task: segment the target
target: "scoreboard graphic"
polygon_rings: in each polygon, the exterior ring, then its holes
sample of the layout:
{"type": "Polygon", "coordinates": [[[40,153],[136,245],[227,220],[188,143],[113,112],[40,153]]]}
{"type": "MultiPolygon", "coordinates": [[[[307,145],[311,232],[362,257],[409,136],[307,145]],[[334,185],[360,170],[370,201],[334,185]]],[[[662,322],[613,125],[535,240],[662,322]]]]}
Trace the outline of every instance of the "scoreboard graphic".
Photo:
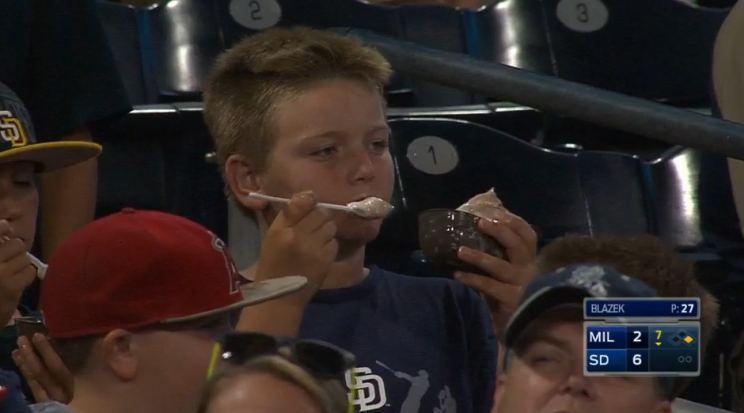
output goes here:
{"type": "Polygon", "coordinates": [[[584,302],[584,341],[586,346],[584,369],[586,376],[617,375],[682,376],[698,376],[700,372],[700,345],[699,299],[613,299],[587,298],[584,302]]]}

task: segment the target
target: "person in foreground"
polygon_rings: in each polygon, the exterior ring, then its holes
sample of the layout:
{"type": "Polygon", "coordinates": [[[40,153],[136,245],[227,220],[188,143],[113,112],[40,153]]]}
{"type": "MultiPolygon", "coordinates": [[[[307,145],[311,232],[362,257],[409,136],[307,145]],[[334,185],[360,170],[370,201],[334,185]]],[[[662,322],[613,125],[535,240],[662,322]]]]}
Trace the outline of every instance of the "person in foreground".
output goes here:
{"type": "Polygon", "coordinates": [[[505,336],[505,345],[508,349],[504,369],[498,382],[493,413],[552,413],[556,412],[585,413],[672,413],[671,402],[675,397],[673,377],[585,377],[584,364],[583,299],[587,297],[629,298],[642,297],[650,298],[659,296],[655,290],[641,281],[618,272],[610,267],[598,265],[576,265],[563,268],[538,278],[525,289],[521,305],[508,324],[505,336]]]}
{"type": "MultiPolygon", "coordinates": [[[[744,47],[741,40],[744,36],[744,0],[738,0],[731,8],[721,26],[716,39],[713,51],[712,78],[714,115],[717,107],[720,117],[729,121],[744,124],[744,47]]],[[[744,222],[744,162],[738,159],[728,158],[728,164],[732,190],[738,214],[740,227],[744,222]]],[[[744,233],[744,226],[741,226],[742,233],[744,233]]]]}
{"type": "MultiPolygon", "coordinates": [[[[720,306],[717,298],[696,280],[693,263],[680,257],[673,249],[663,243],[659,238],[649,235],[626,237],[593,237],[582,235],[568,235],[552,242],[542,249],[538,266],[538,274],[550,273],[567,266],[590,262],[609,266],[624,274],[628,274],[654,288],[661,297],[694,297],[700,299],[700,342],[701,354],[704,360],[707,353],[708,346],[717,330],[720,306]]],[[[693,379],[688,377],[675,380],[675,395],[681,394],[693,379]]]]}
{"type": "Polygon", "coordinates": [[[348,413],[347,407],[349,403],[345,387],[337,382],[317,379],[308,371],[279,355],[264,355],[248,361],[243,365],[220,371],[208,381],[202,396],[197,413],[239,413],[263,409],[267,411],[302,413],[348,413]]]}
{"type": "Polygon", "coordinates": [[[24,411],[25,403],[15,365],[10,357],[18,339],[21,343],[30,344],[23,338],[18,338],[14,321],[21,317],[34,316],[34,309],[21,304],[23,293],[37,278],[37,270],[26,255],[34,245],[39,204],[39,195],[36,183],[37,174],[57,170],[95,158],[102,150],[96,143],[67,141],[63,142],[37,143],[35,130],[26,107],[16,94],[5,85],[0,82],[0,175],[0,323],[4,327],[0,339],[0,383],[7,391],[0,396],[0,411],[24,411]]]}
{"type": "MultiPolygon", "coordinates": [[[[703,359],[717,327],[719,308],[716,298],[698,283],[695,277],[692,263],[681,258],[658,238],[648,235],[632,237],[593,237],[581,235],[569,235],[553,241],[542,249],[538,266],[539,275],[532,285],[528,287],[522,300],[524,312],[534,314],[535,325],[511,322],[510,327],[518,336],[521,331],[556,331],[558,336],[571,339],[572,346],[583,346],[583,333],[580,328],[583,317],[579,299],[570,308],[554,308],[570,302],[550,302],[541,306],[540,294],[529,295],[541,287],[550,289],[563,287],[551,284],[556,272],[563,272],[563,268],[589,263],[594,263],[612,268],[605,273],[611,275],[617,272],[631,275],[636,280],[655,290],[655,294],[661,297],[695,297],[700,299],[700,348],[703,359]]],[[[614,276],[605,277],[598,274],[602,271],[587,271],[582,275],[572,275],[571,281],[579,284],[586,290],[594,287],[618,297],[625,291],[613,292],[605,287],[613,285],[614,276]]],[[[693,378],[682,377],[672,381],[661,379],[669,388],[658,401],[671,402],[688,387],[693,378]]],[[[527,376],[515,375],[510,367],[501,379],[505,384],[512,376],[512,383],[518,383],[527,376]]],[[[647,410],[649,405],[659,407],[661,411],[667,411],[666,403],[649,403],[642,412],[658,410],[647,410]]],[[[497,390],[497,400],[495,412],[500,412],[498,398],[507,396],[502,392],[519,390],[497,390]]],[[[580,410],[584,399],[578,398],[576,412],[593,411],[594,407],[587,405],[589,410],[580,410]]],[[[631,411],[635,406],[629,406],[630,400],[625,400],[618,407],[631,411]]],[[[536,389],[534,396],[545,395],[539,400],[545,400],[550,393],[536,389]]],[[[650,401],[641,392],[636,401],[650,401]]],[[[610,404],[609,395],[599,398],[610,404]]],[[[623,411],[608,407],[607,412],[623,411]]],[[[528,348],[519,343],[513,348],[528,348]]],[[[595,378],[584,378],[585,381],[602,380],[595,378]]],[[[528,338],[523,343],[532,344],[528,338]]],[[[531,411],[525,407],[525,413],[531,411]]],[[[525,333],[525,337],[533,337],[525,333]]],[[[502,410],[508,412],[515,410],[502,410]]]]}
{"type": "MultiPolygon", "coordinates": [[[[11,2],[3,4],[3,12],[0,16],[0,38],[13,40],[0,42],[0,80],[13,89],[25,102],[35,123],[38,141],[46,143],[87,141],[92,144],[95,136],[133,108],[120,75],[96,0],[46,0],[39,2],[11,2]]],[[[89,160],[40,177],[41,195],[41,216],[40,241],[35,249],[41,250],[42,258],[48,260],[59,245],[77,229],[93,220],[95,214],[98,176],[96,159],[89,160]]],[[[35,307],[38,303],[37,291],[24,297],[24,304],[35,307]]]]}
{"type": "Polygon", "coordinates": [[[161,212],[126,210],[95,221],[78,231],[61,246],[50,262],[42,288],[41,303],[52,344],[74,377],[74,396],[68,406],[53,402],[32,406],[36,412],[71,411],[77,413],[107,412],[178,413],[193,411],[197,408],[200,389],[205,380],[216,337],[232,329],[232,316],[236,310],[298,291],[307,281],[298,276],[280,278],[244,286],[224,243],[206,228],[183,218],[161,212]]]}
{"type": "Polygon", "coordinates": [[[461,258],[482,268],[487,275],[458,274],[460,282],[445,279],[408,277],[365,265],[365,246],[377,237],[382,219],[367,220],[350,214],[317,210],[316,202],[344,204],[370,197],[391,201],[394,183],[394,171],[382,89],[392,76],[389,63],[376,51],[350,38],[319,30],[276,28],[247,38],[220,56],[205,86],[205,119],[215,143],[217,156],[230,198],[248,214],[258,214],[265,232],[258,262],[244,274],[257,282],[279,276],[300,273],[308,277],[310,287],[302,293],[243,311],[237,330],[324,340],[351,351],[358,358],[359,397],[355,398],[359,410],[409,413],[456,410],[460,413],[489,413],[495,384],[497,343],[493,332],[499,333],[516,304],[520,286],[526,283],[534,269],[536,237],[530,226],[516,216],[498,223],[481,220],[480,228],[506,246],[508,261],[463,249],[461,258]],[[292,199],[288,206],[274,205],[249,197],[254,192],[292,199]],[[493,313],[489,315],[487,304],[468,285],[482,291],[493,313]]]}

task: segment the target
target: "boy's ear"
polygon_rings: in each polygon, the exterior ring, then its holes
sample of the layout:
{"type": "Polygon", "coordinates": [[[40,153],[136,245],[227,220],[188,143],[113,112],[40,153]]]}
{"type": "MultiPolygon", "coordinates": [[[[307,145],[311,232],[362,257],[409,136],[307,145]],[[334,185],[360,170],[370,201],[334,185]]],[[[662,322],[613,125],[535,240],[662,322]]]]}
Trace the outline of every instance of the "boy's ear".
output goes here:
{"type": "Polygon", "coordinates": [[[127,382],[134,380],[140,371],[140,356],[136,346],[133,341],[133,336],[129,331],[118,329],[110,332],[102,339],[100,348],[106,367],[116,376],[122,381],[127,382]]]}
{"type": "Polygon", "coordinates": [[[250,209],[256,211],[264,210],[268,205],[267,201],[255,199],[248,196],[252,192],[262,193],[260,182],[255,170],[244,156],[236,154],[232,154],[227,158],[224,169],[225,173],[225,180],[237,202],[250,209]]]}

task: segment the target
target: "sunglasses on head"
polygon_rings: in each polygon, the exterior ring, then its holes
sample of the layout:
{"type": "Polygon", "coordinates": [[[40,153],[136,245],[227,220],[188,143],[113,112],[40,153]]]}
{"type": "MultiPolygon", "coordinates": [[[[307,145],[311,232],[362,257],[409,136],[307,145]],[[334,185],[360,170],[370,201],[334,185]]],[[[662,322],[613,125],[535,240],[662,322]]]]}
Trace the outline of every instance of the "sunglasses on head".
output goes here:
{"type": "Polygon", "coordinates": [[[326,380],[331,379],[339,380],[344,384],[346,371],[353,367],[356,360],[352,354],[331,344],[314,340],[277,338],[272,336],[259,333],[249,333],[242,332],[225,334],[215,348],[210,375],[220,360],[233,365],[242,365],[254,358],[262,356],[281,354],[317,378],[326,380]],[[288,350],[288,354],[283,354],[282,349],[288,350]]]}

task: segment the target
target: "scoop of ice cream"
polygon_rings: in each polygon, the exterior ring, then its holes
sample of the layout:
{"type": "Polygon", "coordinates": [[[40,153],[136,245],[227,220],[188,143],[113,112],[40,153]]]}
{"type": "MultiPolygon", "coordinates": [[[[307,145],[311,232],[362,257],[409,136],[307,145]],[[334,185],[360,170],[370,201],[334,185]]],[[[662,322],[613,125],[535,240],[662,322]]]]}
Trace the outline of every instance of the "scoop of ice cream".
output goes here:
{"type": "Polygon", "coordinates": [[[503,205],[501,201],[496,194],[493,188],[490,190],[475,196],[456,209],[459,211],[466,212],[477,216],[481,218],[496,221],[503,219],[503,217],[510,213],[503,205]]]}
{"type": "Polygon", "coordinates": [[[372,219],[377,219],[386,217],[393,209],[393,206],[387,202],[379,198],[373,197],[369,197],[363,200],[347,204],[347,206],[353,209],[359,215],[365,218],[372,219]]]}

